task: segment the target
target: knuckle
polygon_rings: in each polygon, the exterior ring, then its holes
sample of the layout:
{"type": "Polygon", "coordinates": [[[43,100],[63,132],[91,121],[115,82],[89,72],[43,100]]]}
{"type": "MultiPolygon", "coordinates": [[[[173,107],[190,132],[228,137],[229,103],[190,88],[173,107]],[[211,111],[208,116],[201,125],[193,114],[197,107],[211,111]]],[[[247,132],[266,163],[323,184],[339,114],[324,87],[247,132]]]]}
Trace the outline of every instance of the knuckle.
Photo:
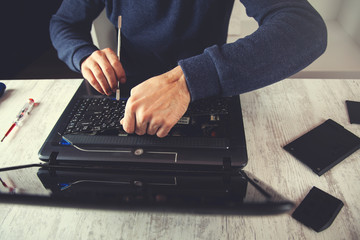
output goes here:
{"type": "Polygon", "coordinates": [[[130,102],[127,103],[127,104],[129,112],[133,113],[136,112],[137,107],[135,103],[133,102],[128,103],[130,102]]]}
{"type": "Polygon", "coordinates": [[[146,119],[144,115],[142,114],[137,113],[136,118],[137,121],[139,126],[143,124],[145,121],[146,123],[146,119]]]}
{"type": "Polygon", "coordinates": [[[125,132],[126,131],[128,133],[133,133],[133,128],[131,128],[129,124],[128,124],[126,120],[123,124],[123,128],[125,132]]]}
{"type": "Polygon", "coordinates": [[[86,61],[85,67],[86,67],[92,70],[92,71],[97,68],[98,65],[97,64],[95,60],[93,59],[89,59],[87,63],[86,61]]]}
{"type": "Polygon", "coordinates": [[[156,129],[152,128],[151,130],[150,127],[147,131],[147,134],[152,135],[154,135],[156,131],[156,129]]]}
{"type": "Polygon", "coordinates": [[[136,96],[135,96],[137,92],[138,86],[135,87],[130,90],[130,97],[131,95],[134,99],[136,96]]]}
{"type": "Polygon", "coordinates": [[[151,119],[152,115],[152,113],[148,111],[144,111],[140,114],[142,115],[141,119],[142,117],[143,122],[147,122],[151,119]]]}
{"type": "Polygon", "coordinates": [[[146,133],[144,131],[140,130],[137,129],[135,132],[137,135],[143,135],[146,133]]]}
{"type": "Polygon", "coordinates": [[[89,69],[90,61],[91,63],[91,59],[89,56],[88,58],[84,60],[81,64],[81,69],[82,71],[86,69],[89,69]]]}
{"type": "Polygon", "coordinates": [[[102,51],[100,50],[96,50],[98,51],[94,51],[92,55],[96,57],[99,57],[104,55],[102,51]]]}
{"type": "Polygon", "coordinates": [[[167,135],[169,131],[167,131],[164,130],[160,132],[159,130],[156,135],[160,138],[164,138],[166,135],[167,137],[167,135]]]}
{"type": "Polygon", "coordinates": [[[144,135],[146,132],[146,125],[140,123],[136,126],[135,133],[139,135],[144,135]]]}
{"type": "Polygon", "coordinates": [[[90,56],[91,58],[95,58],[99,56],[100,56],[100,51],[94,51],[90,56]]]}
{"type": "Polygon", "coordinates": [[[116,67],[120,69],[122,69],[122,65],[120,61],[116,58],[110,60],[112,64],[116,67]]]}
{"type": "Polygon", "coordinates": [[[141,126],[147,122],[147,120],[144,115],[140,114],[138,114],[136,118],[137,121],[139,126],[141,126]]]}
{"type": "Polygon", "coordinates": [[[129,98],[128,102],[127,103],[126,108],[130,113],[134,113],[140,111],[139,107],[140,105],[139,101],[129,98]]]}
{"type": "Polygon", "coordinates": [[[81,71],[82,74],[84,78],[88,80],[89,81],[91,74],[90,70],[88,68],[84,68],[84,66],[81,71]]]}
{"type": "Polygon", "coordinates": [[[129,133],[133,133],[133,130],[127,126],[125,125],[124,124],[123,128],[125,132],[129,133]]]}
{"type": "Polygon", "coordinates": [[[94,75],[96,79],[102,79],[103,77],[103,73],[100,71],[96,71],[98,70],[94,71],[94,75]]]}
{"type": "Polygon", "coordinates": [[[104,67],[103,70],[105,73],[110,74],[114,71],[113,70],[111,66],[108,65],[104,67]]]}
{"type": "Polygon", "coordinates": [[[140,126],[147,124],[151,118],[151,114],[150,114],[146,112],[141,112],[137,114],[136,118],[139,123],[139,125],[142,125],[140,126]]]}
{"type": "Polygon", "coordinates": [[[175,124],[173,122],[167,119],[166,118],[162,125],[164,128],[164,129],[168,129],[173,128],[171,127],[175,124]]]}
{"type": "Polygon", "coordinates": [[[163,124],[163,123],[162,119],[158,118],[153,118],[152,121],[152,125],[155,126],[162,126],[163,124]]]}
{"type": "Polygon", "coordinates": [[[118,73],[119,75],[123,75],[125,73],[123,69],[122,65],[116,58],[115,60],[111,60],[111,62],[110,62],[113,67],[118,73]]]}
{"type": "Polygon", "coordinates": [[[90,77],[87,79],[90,84],[93,85],[97,83],[96,79],[92,78],[94,77],[90,77]]]}
{"type": "Polygon", "coordinates": [[[130,91],[130,95],[133,96],[135,93],[135,91],[133,87],[130,91]]]}

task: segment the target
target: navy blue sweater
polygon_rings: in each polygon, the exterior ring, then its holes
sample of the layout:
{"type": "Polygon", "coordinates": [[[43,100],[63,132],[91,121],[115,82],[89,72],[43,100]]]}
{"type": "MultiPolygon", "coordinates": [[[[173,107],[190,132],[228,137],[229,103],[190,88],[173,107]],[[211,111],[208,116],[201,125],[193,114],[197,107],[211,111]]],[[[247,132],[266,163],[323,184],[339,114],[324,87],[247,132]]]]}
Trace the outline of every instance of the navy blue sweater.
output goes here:
{"type": "Polygon", "coordinates": [[[54,46],[58,51],[59,56],[73,71],[80,71],[80,62],[97,49],[92,43],[90,33],[92,22],[105,7],[109,19],[117,28],[117,17],[122,14],[122,38],[121,60],[131,87],[153,76],[161,74],[179,65],[184,72],[192,100],[216,95],[227,96],[239,94],[266,86],[290,76],[299,71],[311,63],[325,51],[327,42],[327,34],[326,27],[321,17],[306,0],[240,0],[246,8],[247,15],[254,18],[259,23],[259,28],[252,34],[233,43],[226,44],[229,20],[234,0],[64,0],[58,12],[52,17],[50,25],[50,34],[54,46]]]}

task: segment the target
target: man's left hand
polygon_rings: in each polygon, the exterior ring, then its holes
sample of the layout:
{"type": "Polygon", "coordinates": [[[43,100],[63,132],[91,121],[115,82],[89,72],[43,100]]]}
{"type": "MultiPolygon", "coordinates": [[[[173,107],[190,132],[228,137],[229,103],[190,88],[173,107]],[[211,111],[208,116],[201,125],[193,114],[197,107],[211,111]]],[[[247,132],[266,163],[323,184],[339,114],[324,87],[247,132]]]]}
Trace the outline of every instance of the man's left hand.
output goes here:
{"type": "Polygon", "coordinates": [[[186,82],[184,74],[180,66],[177,67],[164,74],[151,78],[133,88],[131,91],[125,110],[125,114],[121,122],[125,131],[128,133],[135,133],[139,135],[149,134],[150,135],[156,135],[159,137],[163,137],[167,136],[172,127],[176,124],[186,111],[190,102],[190,94],[186,82]]]}

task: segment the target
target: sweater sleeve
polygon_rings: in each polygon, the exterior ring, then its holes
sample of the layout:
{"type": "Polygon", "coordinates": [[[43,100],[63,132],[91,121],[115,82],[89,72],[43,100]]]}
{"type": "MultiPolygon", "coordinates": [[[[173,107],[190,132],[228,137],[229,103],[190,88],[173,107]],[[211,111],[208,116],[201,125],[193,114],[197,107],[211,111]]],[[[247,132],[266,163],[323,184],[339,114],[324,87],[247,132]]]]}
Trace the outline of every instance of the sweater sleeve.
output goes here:
{"type": "Polygon", "coordinates": [[[104,5],[101,0],[94,0],[90,1],[80,0],[64,0],[61,6],[55,15],[53,15],[50,21],[50,37],[55,49],[57,49],[59,58],[62,60],[74,71],[80,72],[80,62],[86,57],[90,55],[93,51],[97,50],[97,47],[93,45],[90,33],[92,21],[97,17],[104,8],[104,5]],[[80,8],[83,11],[79,11],[80,8]]]}
{"type": "Polygon", "coordinates": [[[225,44],[221,46],[212,46],[204,50],[202,54],[186,59],[180,60],[179,64],[184,72],[192,100],[203,98],[216,95],[229,96],[240,94],[266,86],[288,77],[303,69],[317,58],[325,51],[327,43],[327,32],[325,24],[321,17],[311,5],[305,0],[240,0],[246,8],[247,16],[255,18],[260,27],[252,34],[233,43],[225,44]]]}

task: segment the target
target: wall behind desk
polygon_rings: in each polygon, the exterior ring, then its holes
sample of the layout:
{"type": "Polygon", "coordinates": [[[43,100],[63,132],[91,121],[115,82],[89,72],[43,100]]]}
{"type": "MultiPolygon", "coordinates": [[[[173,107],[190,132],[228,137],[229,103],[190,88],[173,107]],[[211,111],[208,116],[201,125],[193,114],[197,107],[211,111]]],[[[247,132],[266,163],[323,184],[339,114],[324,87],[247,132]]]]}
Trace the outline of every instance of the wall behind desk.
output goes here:
{"type": "Polygon", "coordinates": [[[11,0],[9,1],[1,1],[0,5],[1,11],[0,21],[1,41],[1,47],[2,51],[1,56],[0,79],[9,79],[22,69],[32,62],[41,55],[52,47],[49,35],[49,21],[52,14],[54,14],[61,4],[62,0],[11,0]]]}

